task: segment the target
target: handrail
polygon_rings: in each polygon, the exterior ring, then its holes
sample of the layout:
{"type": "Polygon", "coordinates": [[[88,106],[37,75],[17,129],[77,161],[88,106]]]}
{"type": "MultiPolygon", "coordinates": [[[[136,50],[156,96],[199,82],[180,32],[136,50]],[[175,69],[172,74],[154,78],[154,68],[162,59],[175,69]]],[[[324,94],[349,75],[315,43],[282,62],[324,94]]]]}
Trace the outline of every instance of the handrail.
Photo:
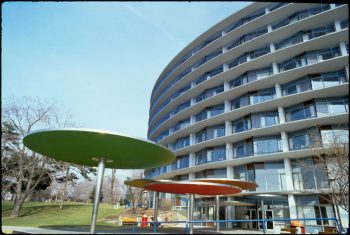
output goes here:
{"type": "MultiPolygon", "coordinates": [[[[162,224],[180,223],[184,223],[186,224],[185,228],[186,234],[189,234],[189,224],[192,223],[218,223],[239,222],[262,222],[263,230],[263,234],[266,234],[266,228],[267,230],[265,223],[269,221],[292,221],[296,220],[311,221],[317,220],[315,221],[321,221],[325,220],[330,221],[335,221],[337,228],[341,235],[343,232],[338,221],[338,219],[334,218],[294,218],[292,219],[260,219],[240,220],[241,219],[233,220],[192,220],[187,221],[183,220],[177,221],[146,221],[142,222],[142,221],[133,222],[132,225],[132,232],[135,233],[135,224],[153,224],[153,229],[154,233],[157,233],[157,224],[161,223],[162,224]]],[[[303,227],[307,226],[309,225],[303,225],[305,226],[303,227]]]]}

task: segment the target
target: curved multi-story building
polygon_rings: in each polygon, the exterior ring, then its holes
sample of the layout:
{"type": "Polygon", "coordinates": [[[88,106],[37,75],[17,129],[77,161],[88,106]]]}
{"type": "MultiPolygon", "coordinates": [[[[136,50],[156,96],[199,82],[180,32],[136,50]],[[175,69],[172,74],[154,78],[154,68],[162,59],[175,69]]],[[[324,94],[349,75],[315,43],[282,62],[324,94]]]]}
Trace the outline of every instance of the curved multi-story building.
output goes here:
{"type": "MultiPolygon", "coordinates": [[[[261,199],[264,198],[265,217],[282,218],[335,218],[335,212],[330,201],[320,197],[321,191],[329,188],[326,172],[321,171],[310,147],[313,141],[312,135],[318,135],[324,143],[331,135],[348,132],[349,56],[348,4],[282,3],[261,2],[251,4],[221,21],[194,40],[173,59],[160,75],[153,89],[150,104],[148,138],[170,148],[178,158],[170,165],[145,171],[146,178],[182,180],[189,180],[199,178],[230,178],[254,181],[260,186],[255,190],[244,191],[238,195],[220,198],[223,200],[233,200],[246,203],[220,207],[220,219],[242,219],[246,213],[252,218],[261,217],[261,199]],[[265,199],[264,194],[272,195],[265,199]]],[[[204,197],[195,199],[196,219],[216,219],[212,202],[214,198],[204,197]]],[[[187,210],[187,197],[182,195],[168,195],[160,195],[171,199],[175,208],[187,210]]],[[[333,223],[328,221],[306,221],[310,229],[319,229],[333,223]]],[[[268,227],[276,226],[280,222],[275,222],[268,227]]],[[[253,224],[254,228],[259,229],[259,224],[253,224]]],[[[237,226],[228,223],[228,227],[237,226]]]]}

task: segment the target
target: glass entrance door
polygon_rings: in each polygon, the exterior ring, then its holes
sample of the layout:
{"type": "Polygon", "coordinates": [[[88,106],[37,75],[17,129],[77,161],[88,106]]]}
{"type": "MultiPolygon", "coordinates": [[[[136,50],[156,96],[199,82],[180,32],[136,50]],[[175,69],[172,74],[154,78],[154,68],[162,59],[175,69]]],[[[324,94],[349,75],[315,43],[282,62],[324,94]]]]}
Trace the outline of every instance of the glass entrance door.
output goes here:
{"type": "MultiPolygon", "coordinates": [[[[273,211],[271,210],[264,210],[265,214],[265,218],[267,219],[271,219],[275,218],[273,216],[273,211]]],[[[267,229],[271,229],[271,231],[274,227],[274,221],[267,221],[266,226],[267,229]]],[[[258,219],[262,219],[262,213],[260,209],[259,210],[258,217],[259,215],[258,219]]],[[[259,229],[261,230],[263,229],[262,222],[259,222],[259,229]]]]}
{"type": "MultiPolygon", "coordinates": [[[[248,214],[250,219],[257,219],[256,210],[254,209],[249,210],[247,212],[248,214]]],[[[251,228],[252,229],[257,229],[257,222],[250,222],[251,228]]]]}

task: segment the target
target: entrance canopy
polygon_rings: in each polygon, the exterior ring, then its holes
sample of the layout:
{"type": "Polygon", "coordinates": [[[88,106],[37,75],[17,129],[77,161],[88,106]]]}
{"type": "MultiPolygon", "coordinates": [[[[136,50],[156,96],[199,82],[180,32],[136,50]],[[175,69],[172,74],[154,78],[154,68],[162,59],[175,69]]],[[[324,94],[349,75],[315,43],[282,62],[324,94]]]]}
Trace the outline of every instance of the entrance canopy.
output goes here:
{"type": "Polygon", "coordinates": [[[206,179],[196,179],[192,181],[197,182],[208,182],[212,183],[225,184],[238,187],[242,189],[243,190],[250,189],[254,189],[259,186],[257,184],[253,182],[240,180],[234,179],[216,178],[210,178],[206,179]]]}
{"type": "Polygon", "coordinates": [[[241,192],[241,189],[237,187],[222,184],[201,182],[175,181],[163,180],[141,179],[137,179],[135,180],[125,181],[124,183],[129,186],[143,188],[147,190],[159,192],[169,193],[176,194],[187,194],[208,195],[219,195],[236,194],[241,192]]]}
{"type": "Polygon", "coordinates": [[[138,138],[134,138],[123,134],[110,132],[102,130],[83,129],[79,128],[69,129],[48,129],[32,132],[25,136],[23,140],[25,146],[36,152],[54,159],[86,166],[97,166],[99,159],[104,158],[106,162],[106,167],[118,169],[141,169],[162,166],[171,163],[175,160],[175,156],[166,148],[151,141],[138,138]]]}

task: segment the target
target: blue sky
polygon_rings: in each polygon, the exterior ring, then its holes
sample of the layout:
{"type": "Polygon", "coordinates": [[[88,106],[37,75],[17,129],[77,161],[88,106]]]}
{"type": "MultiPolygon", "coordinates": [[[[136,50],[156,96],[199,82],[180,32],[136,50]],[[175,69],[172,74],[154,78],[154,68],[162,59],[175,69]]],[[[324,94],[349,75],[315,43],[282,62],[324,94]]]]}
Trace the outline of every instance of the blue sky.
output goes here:
{"type": "Polygon", "coordinates": [[[63,109],[71,111],[75,122],[87,128],[102,129],[119,132],[138,137],[146,138],[150,95],[155,81],[166,66],[183,48],[213,25],[240,9],[250,4],[249,2],[61,2],[4,2],[2,6],[2,102],[11,97],[31,96],[40,98],[45,101],[58,103],[63,109]]]}

